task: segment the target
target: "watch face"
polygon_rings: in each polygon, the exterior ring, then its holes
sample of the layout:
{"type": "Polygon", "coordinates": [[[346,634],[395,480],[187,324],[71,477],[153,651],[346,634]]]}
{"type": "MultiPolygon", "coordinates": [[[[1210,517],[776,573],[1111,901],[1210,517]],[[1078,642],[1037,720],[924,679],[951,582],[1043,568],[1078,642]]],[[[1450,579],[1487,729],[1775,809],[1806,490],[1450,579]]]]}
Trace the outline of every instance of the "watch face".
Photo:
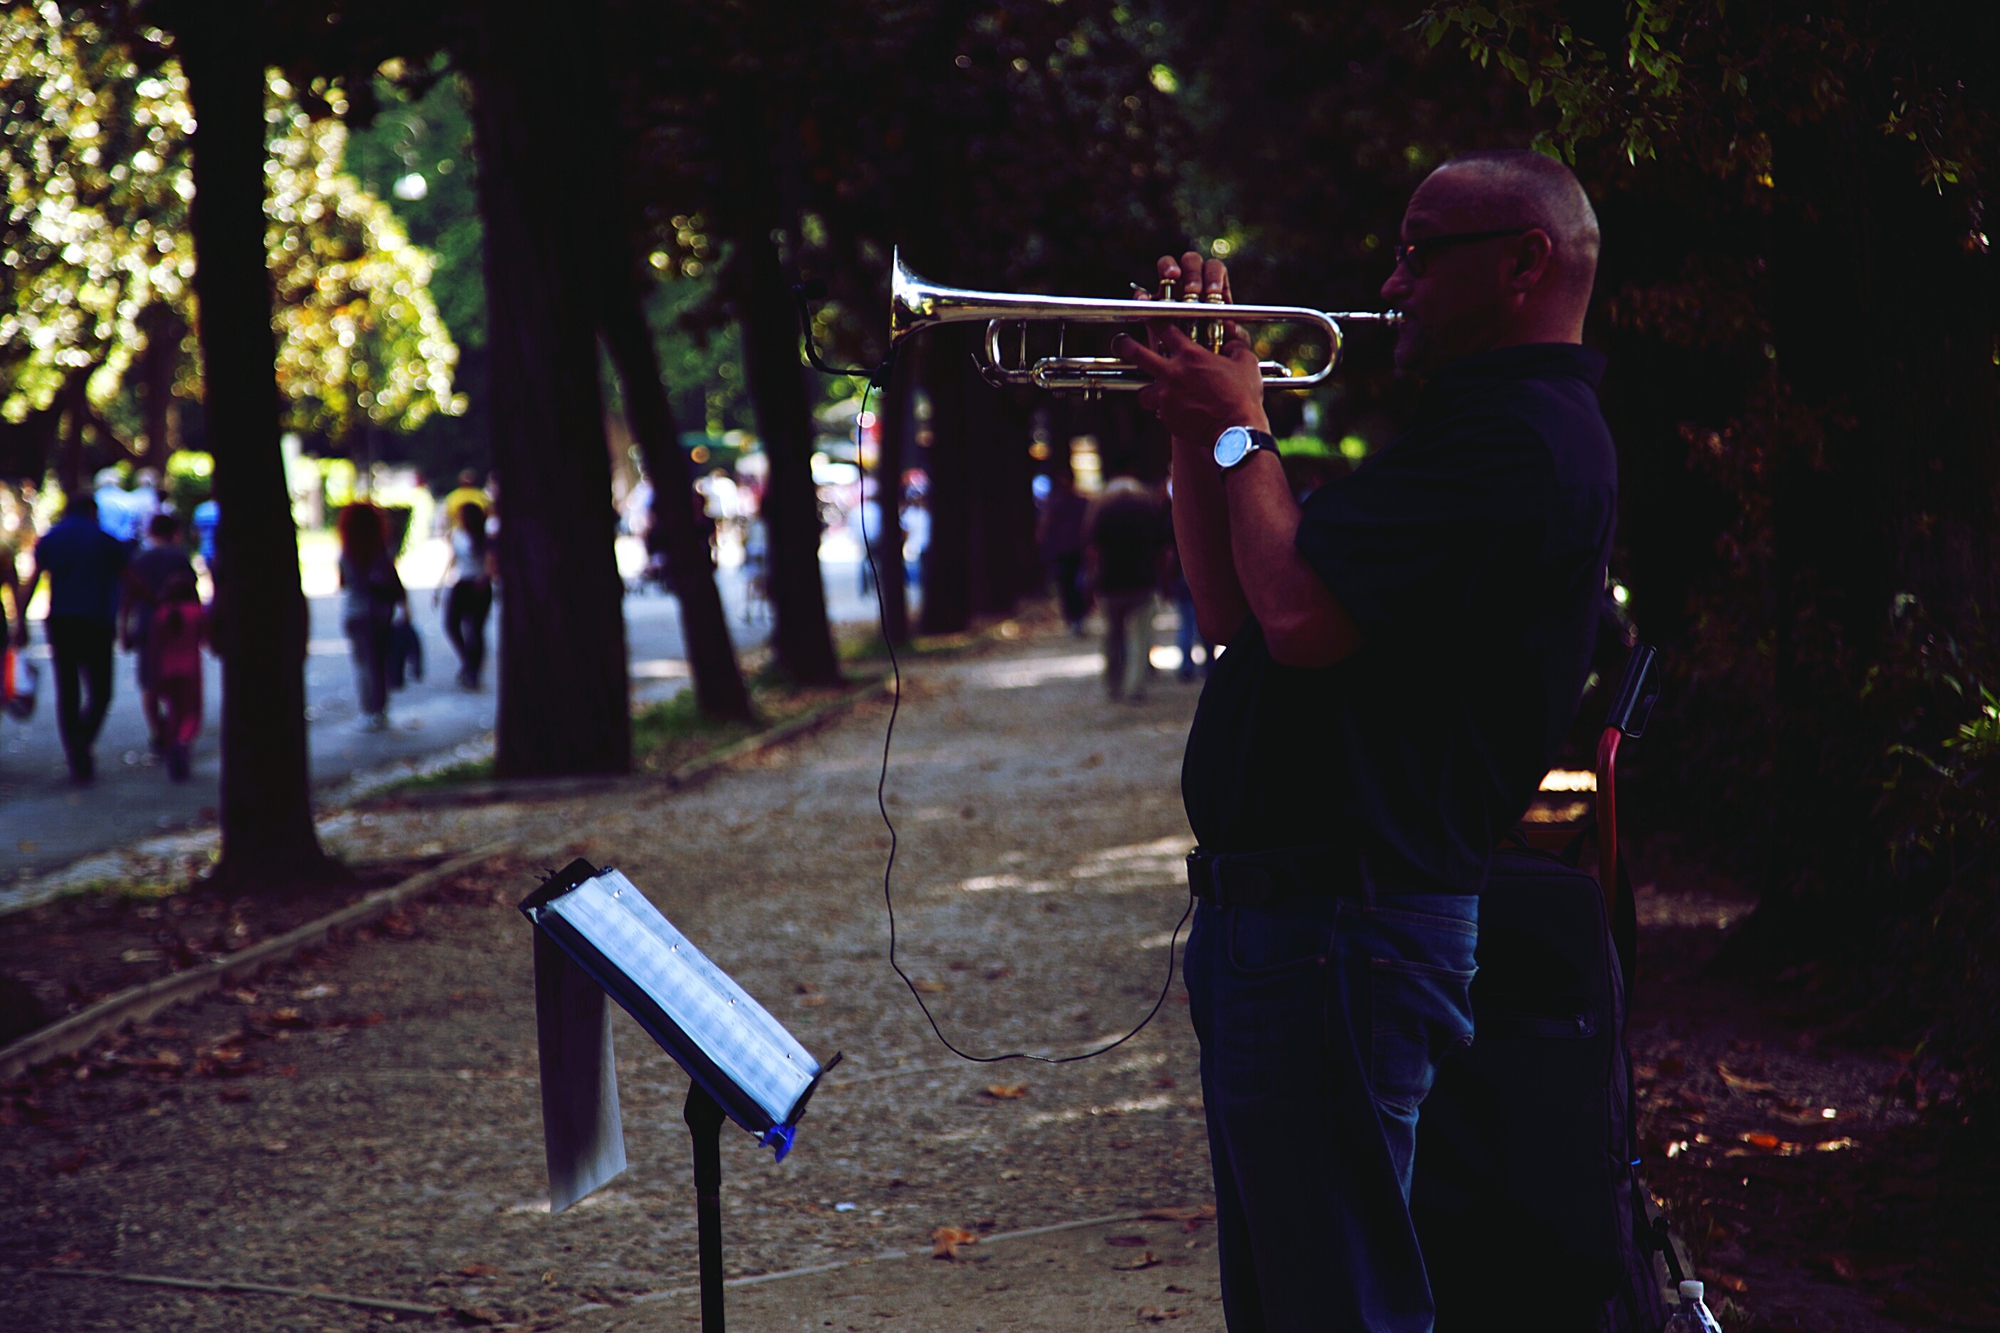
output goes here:
{"type": "Polygon", "coordinates": [[[1243,427],[1230,427],[1223,431],[1218,438],[1214,447],[1215,462],[1222,468],[1231,468],[1244,460],[1252,450],[1252,438],[1249,430],[1243,427]]]}

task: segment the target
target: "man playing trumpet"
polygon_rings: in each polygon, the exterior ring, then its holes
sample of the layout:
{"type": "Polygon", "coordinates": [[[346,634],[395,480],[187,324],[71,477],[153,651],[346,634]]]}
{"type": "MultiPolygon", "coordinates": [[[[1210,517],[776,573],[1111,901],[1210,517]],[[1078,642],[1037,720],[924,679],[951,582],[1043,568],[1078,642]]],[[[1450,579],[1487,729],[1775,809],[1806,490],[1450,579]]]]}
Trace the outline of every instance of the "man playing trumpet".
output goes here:
{"type": "MultiPolygon", "coordinates": [[[[1417,1117],[1442,1053],[1473,1038],[1470,998],[1479,893],[1495,842],[1524,812],[1578,708],[1593,642],[1616,509],[1616,457],[1594,393],[1603,358],[1579,345],[1599,248],[1595,214],[1572,172],[1538,153],[1468,153],[1432,172],[1410,199],[1383,298],[1403,312],[1395,364],[1427,384],[1411,428],[1348,476],[1295,503],[1270,437],[1256,355],[1236,329],[1216,355],[1167,322],[1120,349],[1154,379],[1139,399],[1173,434],[1174,527],[1203,635],[1226,648],[1203,693],[1185,754],[1183,796],[1199,846],[1189,865],[1199,904],[1184,968],[1198,1037],[1217,1197],[1225,1314],[1234,1333],[1269,1329],[1428,1333],[1434,1309],[1408,1206],[1417,1117]]],[[[1192,254],[1159,260],[1159,275],[1190,297],[1231,300],[1224,264],[1192,254]]]]}

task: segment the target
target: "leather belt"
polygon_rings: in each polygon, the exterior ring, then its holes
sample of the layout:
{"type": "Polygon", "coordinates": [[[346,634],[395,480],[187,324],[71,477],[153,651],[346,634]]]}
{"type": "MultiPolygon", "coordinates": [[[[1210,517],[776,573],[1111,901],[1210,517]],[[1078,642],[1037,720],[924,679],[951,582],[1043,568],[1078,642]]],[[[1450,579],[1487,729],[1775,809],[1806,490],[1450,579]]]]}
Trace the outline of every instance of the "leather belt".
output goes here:
{"type": "Polygon", "coordinates": [[[1362,887],[1358,856],[1352,849],[1298,847],[1237,854],[1207,853],[1198,848],[1187,855],[1187,870],[1191,893],[1219,907],[1269,907],[1293,896],[1360,896],[1362,887]]]}

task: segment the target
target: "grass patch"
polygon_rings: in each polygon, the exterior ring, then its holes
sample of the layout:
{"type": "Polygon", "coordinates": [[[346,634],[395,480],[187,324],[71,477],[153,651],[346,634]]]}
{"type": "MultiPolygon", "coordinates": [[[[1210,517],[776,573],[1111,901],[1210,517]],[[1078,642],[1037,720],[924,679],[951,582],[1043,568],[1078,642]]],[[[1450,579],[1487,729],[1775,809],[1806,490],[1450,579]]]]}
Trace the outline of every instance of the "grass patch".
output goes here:
{"type": "Polygon", "coordinates": [[[459,785],[464,783],[492,780],[495,776],[495,759],[490,757],[465,760],[424,773],[401,779],[369,793],[367,799],[372,801],[380,798],[459,785]]]}

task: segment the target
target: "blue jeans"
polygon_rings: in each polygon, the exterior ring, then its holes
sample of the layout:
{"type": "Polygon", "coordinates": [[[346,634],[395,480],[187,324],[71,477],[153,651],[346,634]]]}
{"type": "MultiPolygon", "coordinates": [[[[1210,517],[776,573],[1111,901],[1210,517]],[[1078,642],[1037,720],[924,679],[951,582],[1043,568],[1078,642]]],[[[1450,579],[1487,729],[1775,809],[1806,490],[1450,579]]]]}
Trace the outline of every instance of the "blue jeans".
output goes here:
{"type": "Polygon", "coordinates": [[[1476,896],[1378,893],[1367,889],[1350,896],[1295,896],[1268,908],[1198,906],[1183,968],[1201,1051],[1201,1073],[1218,1207],[1218,1237],[1225,1318],[1232,1333],[1321,1330],[1331,1333],[1431,1333],[1435,1311],[1408,1206],[1417,1115],[1444,1052],[1472,1040],[1471,986],[1477,930],[1476,896]]]}

